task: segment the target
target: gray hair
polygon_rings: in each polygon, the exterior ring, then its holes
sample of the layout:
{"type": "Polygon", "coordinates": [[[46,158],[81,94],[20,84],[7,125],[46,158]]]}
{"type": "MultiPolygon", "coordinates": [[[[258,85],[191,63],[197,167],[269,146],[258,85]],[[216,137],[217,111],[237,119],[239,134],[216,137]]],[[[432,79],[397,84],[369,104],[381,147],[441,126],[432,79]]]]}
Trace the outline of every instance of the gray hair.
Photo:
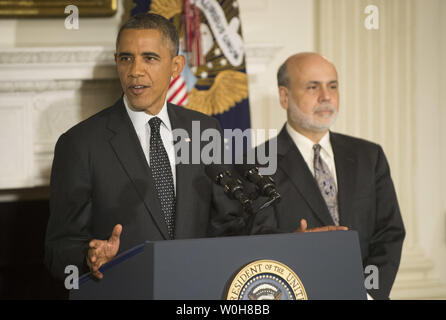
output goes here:
{"type": "Polygon", "coordinates": [[[161,32],[161,33],[166,41],[170,42],[170,52],[172,57],[177,56],[179,52],[179,38],[178,33],[175,27],[169,20],[162,16],[157,14],[149,13],[141,13],[133,16],[126,22],[122,25],[118,33],[116,43],[116,48],[118,45],[122,31],[126,29],[155,29],[161,32]]]}
{"type": "Polygon", "coordinates": [[[277,77],[278,87],[283,86],[289,89],[290,81],[289,75],[287,67],[288,58],[279,68],[277,73],[277,77]]]}

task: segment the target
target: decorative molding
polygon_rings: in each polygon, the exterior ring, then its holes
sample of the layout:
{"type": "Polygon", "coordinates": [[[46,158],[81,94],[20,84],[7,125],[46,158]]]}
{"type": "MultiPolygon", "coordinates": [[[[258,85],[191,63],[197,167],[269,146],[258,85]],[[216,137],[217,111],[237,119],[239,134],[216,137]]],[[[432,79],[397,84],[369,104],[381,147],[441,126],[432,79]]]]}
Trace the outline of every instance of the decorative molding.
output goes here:
{"type": "Polygon", "coordinates": [[[68,64],[85,63],[106,64],[110,64],[114,65],[114,49],[101,47],[56,47],[52,48],[4,48],[0,49],[0,68],[2,64],[68,64]]]}
{"type": "Polygon", "coordinates": [[[34,162],[32,151],[32,136],[29,129],[31,126],[31,115],[29,112],[30,104],[27,98],[22,96],[16,97],[3,97],[0,95],[0,152],[2,156],[0,158],[0,189],[21,187],[25,183],[29,183],[29,178],[32,174],[34,162]]]}
{"type": "MultiPolygon", "coordinates": [[[[97,79],[117,79],[115,68],[114,55],[114,49],[101,47],[73,47],[67,48],[26,48],[0,49],[0,91],[13,90],[17,86],[36,86],[33,84],[1,84],[2,80],[14,81],[21,82],[25,79],[30,80],[45,80],[52,81],[56,80],[97,79]]],[[[248,71],[250,75],[262,73],[280,50],[282,46],[269,43],[245,44],[245,51],[248,71]]]]}
{"type": "Polygon", "coordinates": [[[259,43],[255,44],[253,43],[251,44],[246,44],[245,47],[247,66],[247,68],[249,75],[253,75],[260,74],[265,71],[267,67],[271,62],[276,55],[284,46],[268,43],[259,43]]]}
{"type": "MultiPolygon", "coordinates": [[[[113,48],[95,47],[65,47],[61,48],[18,48],[0,49],[0,69],[2,65],[19,64],[32,65],[37,64],[99,64],[114,65],[114,55],[115,51],[113,48]]],[[[250,44],[245,44],[245,50],[247,58],[252,61],[253,65],[260,64],[265,66],[283,46],[270,43],[252,43],[250,44]]]]}
{"type": "MultiPolygon", "coordinates": [[[[0,190],[24,188],[31,188],[48,185],[54,146],[59,136],[70,127],[113,103],[119,96],[121,91],[113,58],[114,50],[110,48],[94,47],[82,47],[80,48],[26,48],[0,49],[0,114],[0,130],[2,134],[0,141],[1,164],[0,169],[0,190]]],[[[3,201],[14,198],[12,193],[4,193],[3,201]]]]}
{"type": "Polygon", "coordinates": [[[91,90],[103,88],[107,86],[115,86],[117,83],[119,86],[119,82],[117,79],[115,80],[61,80],[21,81],[0,81],[0,93],[33,92],[59,91],[66,90],[81,90],[79,89],[91,90]]]}
{"type": "Polygon", "coordinates": [[[403,252],[402,262],[390,296],[393,299],[444,299],[446,296],[446,287],[439,278],[433,274],[434,265],[433,261],[425,257],[423,251],[417,248],[403,252]]]}
{"type": "Polygon", "coordinates": [[[101,47],[58,47],[54,48],[22,48],[0,49],[0,83],[4,81],[10,82],[13,81],[18,82],[44,80],[52,81],[57,80],[81,80],[104,79],[117,79],[116,69],[114,59],[114,49],[101,47]]]}

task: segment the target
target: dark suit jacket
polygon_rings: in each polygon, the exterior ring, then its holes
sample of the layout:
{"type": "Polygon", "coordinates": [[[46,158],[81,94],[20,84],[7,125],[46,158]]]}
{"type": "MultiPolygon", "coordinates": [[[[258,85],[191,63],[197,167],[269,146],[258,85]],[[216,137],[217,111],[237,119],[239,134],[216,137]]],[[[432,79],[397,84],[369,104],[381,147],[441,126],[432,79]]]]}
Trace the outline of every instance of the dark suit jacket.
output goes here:
{"type": "MultiPolygon", "coordinates": [[[[379,290],[369,290],[369,294],[376,299],[385,299],[389,296],[399,265],[405,232],[399,207],[388,164],[382,148],[378,145],[364,140],[330,132],[330,139],[334,154],[337,175],[338,191],[338,206],[340,218],[340,224],[358,232],[364,269],[367,265],[376,265],[379,270],[379,290]]],[[[308,223],[308,228],[320,227],[334,224],[313,176],[301,154],[286,130],[284,126],[277,138],[278,167],[274,177],[278,191],[283,199],[274,207],[275,225],[283,232],[293,232],[299,227],[300,219],[305,218],[308,223]]]]}
{"type": "MultiPolygon", "coordinates": [[[[56,145],[51,177],[50,198],[50,213],[45,243],[45,263],[54,276],[61,279],[65,278],[64,269],[66,265],[77,265],[82,273],[87,271],[85,260],[89,241],[93,239],[108,239],[114,226],[119,223],[123,226],[120,245],[120,252],[148,240],[161,240],[168,239],[168,233],[152,178],[150,169],[135,131],[121,98],[116,104],[73,127],[61,136],[56,145]]],[[[225,233],[225,223],[238,225],[241,221],[238,203],[227,198],[220,187],[215,185],[205,174],[203,164],[176,164],[176,204],[175,239],[206,237],[225,233]]],[[[200,113],[170,104],[167,105],[172,129],[181,128],[186,130],[192,139],[192,121],[200,121],[200,129],[213,128],[221,130],[217,120],[200,113]]]]}

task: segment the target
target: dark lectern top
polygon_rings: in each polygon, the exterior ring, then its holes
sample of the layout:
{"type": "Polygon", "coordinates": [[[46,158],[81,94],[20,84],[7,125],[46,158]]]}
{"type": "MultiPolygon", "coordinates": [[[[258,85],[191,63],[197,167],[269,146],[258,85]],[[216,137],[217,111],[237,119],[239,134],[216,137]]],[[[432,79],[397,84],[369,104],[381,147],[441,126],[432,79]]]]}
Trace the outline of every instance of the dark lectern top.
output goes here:
{"type": "Polygon", "coordinates": [[[363,272],[357,233],[353,231],[337,231],[334,232],[302,233],[178,240],[147,242],[123,253],[102,268],[105,277],[100,281],[91,279],[89,275],[80,278],[80,289],[71,291],[69,299],[179,299],[183,300],[200,299],[222,299],[226,297],[226,292],[235,275],[245,266],[257,260],[274,260],[290,268],[300,280],[308,299],[366,299],[366,292],[364,287],[363,272]]]}

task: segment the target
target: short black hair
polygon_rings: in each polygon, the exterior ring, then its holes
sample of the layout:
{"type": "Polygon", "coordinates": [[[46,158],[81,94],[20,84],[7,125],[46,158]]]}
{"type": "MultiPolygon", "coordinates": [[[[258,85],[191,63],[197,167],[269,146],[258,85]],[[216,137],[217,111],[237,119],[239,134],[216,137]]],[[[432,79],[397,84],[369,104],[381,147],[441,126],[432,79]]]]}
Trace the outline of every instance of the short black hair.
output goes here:
{"type": "Polygon", "coordinates": [[[178,33],[175,27],[169,20],[162,16],[157,14],[149,13],[140,13],[133,16],[126,22],[122,25],[118,33],[116,41],[116,47],[118,47],[120,36],[122,31],[126,29],[155,29],[161,32],[164,38],[170,42],[170,52],[172,57],[177,56],[179,52],[179,38],[178,33]]]}

